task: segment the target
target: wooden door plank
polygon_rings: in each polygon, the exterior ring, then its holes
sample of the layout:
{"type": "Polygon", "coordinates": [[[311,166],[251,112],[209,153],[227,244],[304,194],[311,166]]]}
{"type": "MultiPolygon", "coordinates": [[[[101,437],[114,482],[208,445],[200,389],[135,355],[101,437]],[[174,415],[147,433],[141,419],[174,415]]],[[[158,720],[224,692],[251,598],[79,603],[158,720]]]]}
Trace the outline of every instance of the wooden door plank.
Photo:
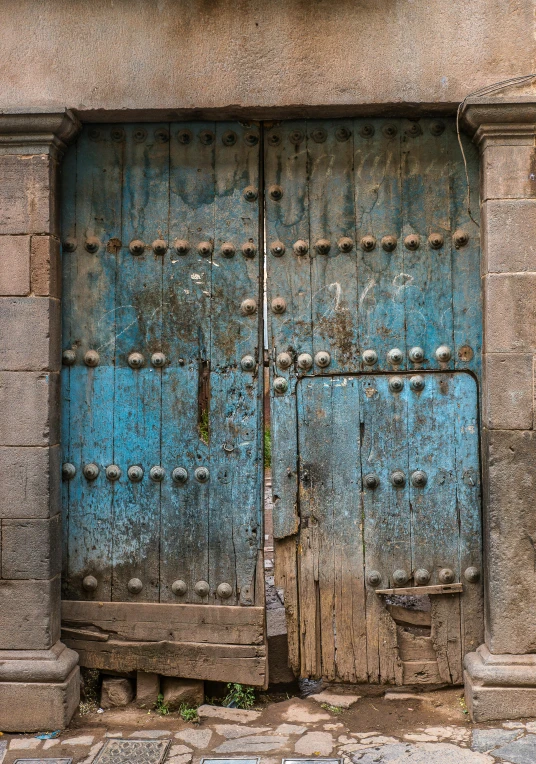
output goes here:
{"type": "Polygon", "coordinates": [[[71,270],[64,290],[70,293],[71,321],[71,343],[77,352],[77,361],[70,371],[70,414],[71,444],[70,457],[77,468],[77,474],[70,487],[69,530],[69,568],[65,591],[66,597],[111,599],[112,521],[112,488],[103,471],[113,460],[113,405],[115,336],[116,332],[115,307],[116,256],[114,247],[109,251],[108,240],[121,237],[121,200],[122,144],[112,140],[110,126],[86,127],[80,135],[78,147],[76,228],[78,245],[71,261],[71,270]],[[100,358],[98,367],[87,367],[82,360],[87,350],[97,351],[100,358]],[[83,466],[95,462],[99,468],[97,480],[87,480],[82,474],[83,466]],[[86,575],[94,576],[98,583],[96,591],[87,592],[80,584],[86,575]],[[98,247],[96,252],[88,252],[84,245],[94,239],[98,247]]]}
{"type": "Polygon", "coordinates": [[[282,539],[276,539],[274,543],[275,559],[275,586],[284,590],[284,600],[287,628],[288,650],[288,657],[289,665],[296,676],[300,673],[300,648],[299,615],[300,604],[298,582],[298,570],[297,566],[298,544],[297,537],[293,535],[282,539]]]}
{"type": "Polygon", "coordinates": [[[116,305],[116,364],[114,410],[114,461],[121,469],[121,478],[114,483],[114,527],[112,599],[119,601],[159,601],[160,484],[149,479],[151,467],[160,465],[161,392],[161,371],[151,363],[152,353],[162,352],[161,335],[162,311],[162,256],[153,252],[151,245],[156,240],[168,240],[169,142],[167,124],[132,124],[125,127],[123,184],[122,245],[118,258],[116,305]],[[129,480],[128,469],[133,466],[141,467],[144,474],[140,483],[129,480]],[[141,354],[144,360],[142,368],[130,368],[129,359],[132,353],[141,354]],[[132,241],[140,241],[146,245],[142,254],[133,254],[129,248],[132,241]],[[139,579],[143,587],[140,592],[129,592],[128,584],[131,579],[139,579]]]}

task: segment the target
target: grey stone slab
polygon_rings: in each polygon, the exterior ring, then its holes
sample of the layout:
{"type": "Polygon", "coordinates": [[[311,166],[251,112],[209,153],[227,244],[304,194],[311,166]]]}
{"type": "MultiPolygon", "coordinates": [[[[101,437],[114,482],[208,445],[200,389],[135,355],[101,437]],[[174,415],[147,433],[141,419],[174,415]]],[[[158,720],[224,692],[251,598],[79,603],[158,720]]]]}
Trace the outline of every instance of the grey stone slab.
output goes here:
{"type": "Polygon", "coordinates": [[[536,352],[536,304],[534,297],[536,286],[536,273],[517,273],[515,274],[489,274],[483,278],[484,298],[484,322],[486,329],[484,339],[484,349],[486,353],[531,353],[536,352]]]}
{"type": "Polygon", "coordinates": [[[13,764],[72,764],[72,758],[33,758],[31,759],[17,759],[13,764]]]}
{"type": "Polygon", "coordinates": [[[7,371],[37,371],[48,370],[59,371],[61,364],[60,340],[61,334],[61,313],[59,300],[42,297],[0,297],[0,369],[7,371]]]}
{"type": "Polygon", "coordinates": [[[284,736],[256,735],[258,736],[250,736],[226,741],[215,749],[215,753],[221,753],[225,754],[232,753],[260,753],[278,750],[288,743],[288,738],[284,736]]]}
{"type": "Polygon", "coordinates": [[[396,743],[372,748],[366,751],[360,751],[353,753],[350,757],[354,764],[493,764],[494,761],[491,756],[447,743],[424,743],[410,744],[396,743]]]}
{"type": "Polygon", "coordinates": [[[484,425],[491,429],[504,429],[509,430],[519,429],[531,430],[533,423],[533,354],[503,353],[493,353],[483,355],[483,417],[484,425]]]}
{"type": "Polygon", "coordinates": [[[316,758],[303,758],[283,759],[281,764],[315,764],[316,762],[320,762],[323,764],[340,764],[341,760],[340,758],[316,758]]]}
{"type": "Polygon", "coordinates": [[[27,295],[30,291],[30,236],[0,236],[0,295],[27,295]]]}
{"type": "Polygon", "coordinates": [[[499,757],[509,762],[509,764],[534,764],[536,761],[536,735],[529,734],[494,750],[493,757],[499,757]]]}
{"type": "Polygon", "coordinates": [[[475,729],[472,734],[472,750],[483,752],[488,752],[517,738],[524,734],[524,730],[508,730],[500,729],[475,729]]]}
{"type": "Polygon", "coordinates": [[[58,228],[55,189],[56,163],[49,156],[43,155],[30,156],[5,155],[0,158],[0,172],[2,179],[0,186],[0,234],[57,233],[58,228]]]}
{"type": "Polygon", "coordinates": [[[7,579],[26,579],[45,580],[53,578],[61,572],[61,540],[60,515],[56,514],[52,519],[25,519],[21,520],[9,519],[2,520],[2,553],[1,562],[2,578],[7,579]]]}
{"type": "Polygon", "coordinates": [[[0,650],[15,650],[26,649],[47,650],[58,641],[60,634],[59,612],[60,608],[60,578],[58,576],[50,581],[22,580],[0,580],[0,650]]]}
{"type": "Polygon", "coordinates": [[[60,400],[60,389],[59,372],[18,372],[0,371],[0,446],[40,446],[53,445],[59,442],[60,400]]]}
{"type": "Polygon", "coordinates": [[[260,758],[204,758],[201,760],[201,764],[258,764],[260,758]]]}
{"type": "Polygon", "coordinates": [[[0,447],[0,519],[14,518],[19,519],[44,518],[58,514],[60,509],[60,472],[60,446],[44,447],[9,447],[0,447]]]}
{"type": "Polygon", "coordinates": [[[7,741],[0,741],[0,764],[3,762],[5,755],[7,747],[7,741]]]}
{"type": "Polygon", "coordinates": [[[161,764],[164,760],[171,740],[132,740],[108,739],[96,759],[94,764],[161,764]]]}

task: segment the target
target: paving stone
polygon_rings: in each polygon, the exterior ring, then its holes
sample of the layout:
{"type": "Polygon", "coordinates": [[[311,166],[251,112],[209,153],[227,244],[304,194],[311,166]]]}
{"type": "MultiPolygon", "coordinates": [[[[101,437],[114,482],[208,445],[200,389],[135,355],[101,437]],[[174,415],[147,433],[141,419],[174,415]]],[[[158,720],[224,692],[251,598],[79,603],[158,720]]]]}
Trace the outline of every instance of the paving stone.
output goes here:
{"type": "Polygon", "coordinates": [[[77,764],[93,764],[94,761],[97,755],[104,746],[104,742],[101,741],[92,746],[87,756],[77,764]]]}
{"type": "Polygon", "coordinates": [[[225,754],[232,753],[246,753],[259,754],[264,752],[277,750],[285,746],[288,742],[288,738],[284,736],[266,736],[261,735],[257,736],[244,737],[234,740],[228,740],[215,749],[215,753],[221,753],[225,754]]]}
{"type": "Polygon", "coordinates": [[[59,745],[61,741],[57,739],[53,739],[51,740],[45,740],[43,746],[43,750],[47,750],[54,746],[59,745]]]}
{"type": "Polygon", "coordinates": [[[379,731],[375,730],[377,731],[361,732],[353,732],[352,735],[360,739],[364,738],[368,738],[372,736],[379,735],[379,731]]]}
{"type": "Polygon", "coordinates": [[[166,758],[166,764],[189,764],[192,760],[192,754],[183,754],[170,758],[166,758]]]}
{"type": "MultiPolygon", "coordinates": [[[[14,761],[14,764],[72,764],[73,760],[70,756],[67,758],[18,758],[14,761]]],[[[2,750],[0,747],[0,764],[3,759],[2,750]]],[[[84,764],[82,761],[78,764],[84,764]]]]}
{"type": "Polygon", "coordinates": [[[431,735],[440,739],[449,739],[456,742],[465,742],[469,741],[470,735],[470,730],[465,728],[453,726],[441,726],[437,727],[428,727],[424,729],[424,733],[431,735]]]}
{"type": "Polygon", "coordinates": [[[502,727],[506,729],[523,729],[527,726],[524,723],[515,721],[507,721],[502,724],[502,727]]]}
{"type": "Polygon", "coordinates": [[[250,735],[256,735],[261,733],[270,731],[270,727],[248,727],[243,725],[221,724],[216,724],[214,727],[214,731],[218,734],[223,736],[228,739],[234,739],[250,735]]]}
{"type": "Polygon", "coordinates": [[[325,703],[334,706],[344,708],[349,708],[359,700],[361,696],[353,694],[344,694],[332,692],[328,690],[326,690],[319,693],[308,696],[313,700],[321,704],[325,703]]]}
{"type": "Polygon", "coordinates": [[[170,737],[172,734],[172,732],[168,730],[141,730],[130,734],[128,738],[147,739],[158,739],[164,737],[170,737]]]}
{"type": "Polygon", "coordinates": [[[207,730],[185,729],[175,734],[175,738],[182,740],[187,743],[188,743],[196,748],[203,749],[208,747],[212,736],[212,730],[206,729],[207,730]]]}
{"type": "Polygon", "coordinates": [[[307,755],[323,756],[327,756],[333,751],[333,737],[331,733],[327,732],[312,731],[307,733],[296,742],[294,749],[296,753],[307,755]]]}
{"type": "Polygon", "coordinates": [[[342,729],[344,728],[344,724],[340,723],[329,723],[323,725],[323,729],[326,730],[335,730],[342,729]]]}
{"type": "Polygon", "coordinates": [[[340,735],[338,738],[338,742],[344,744],[354,743],[356,742],[355,737],[351,737],[347,735],[340,735]]]}
{"type": "Polygon", "coordinates": [[[354,764],[494,764],[494,760],[490,755],[472,751],[447,743],[425,743],[407,744],[397,742],[367,751],[357,752],[350,757],[354,764]]]}
{"type": "Polygon", "coordinates": [[[65,739],[61,741],[63,745],[77,746],[78,745],[88,746],[88,747],[92,745],[94,741],[94,736],[86,735],[88,736],[81,736],[65,739]]]}
{"type": "Polygon", "coordinates": [[[425,700],[422,694],[413,693],[395,692],[385,692],[383,699],[387,701],[408,700],[425,700]]]}
{"type": "Polygon", "coordinates": [[[106,732],[104,736],[106,738],[113,738],[115,739],[124,737],[123,736],[123,732],[119,731],[117,732],[106,732]]]}
{"type": "Polygon", "coordinates": [[[9,750],[30,750],[37,749],[40,745],[41,741],[33,738],[13,738],[10,742],[9,746],[9,750]]]}
{"type": "Polygon", "coordinates": [[[526,730],[529,732],[534,733],[536,733],[536,722],[532,721],[534,722],[529,722],[524,725],[526,730]]]}
{"type": "Polygon", "coordinates": [[[432,735],[427,734],[423,733],[408,733],[403,736],[405,740],[408,740],[414,742],[437,742],[438,738],[432,735]]]}
{"type": "Polygon", "coordinates": [[[536,761],[536,735],[528,734],[513,741],[512,741],[501,747],[497,748],[493,751],[493,756],[497,757],[501,757],[512,764],[534,764],[536,761]]]}
{"type": "Polygon", "coordinates": [[[338,749],[339,754],[350,753],[363,750],[367,750],[371,747],[363,744],[354,742],[355,743],[344,745],[338,749]]]}
{"type": "Polygon", "coordinates": [[[169,750],[168,755],[170,757],[176,756],[189,753],[193,753],[191,749],[184,745],[176,744],[171,746],[169,750]]]}
{"type": "Polygon", "coordinates": [[[331,717],[326,712],[313,710],[309,707],[306,701],[296,700],[291,703],[283,714],[284,719],[289,722],[307,723],[311,723],[323,721],[329,721],[331,717]]]}
{"type": "Polygon", "coordinates": [[[512,730],[496,729],[474,729],[472,735],[472,750],[483,752],[488,752],[515,739],[525,732],[521,729],[512,730]]]}
{"type": "Polygon", "coordinates": [[[260,715],[261,711],[248,710],[233,708],[229,708],[204,704],[197,709],[198,715],[201,718],[215,718],[224,719],[229,721],[246,723],[250,721],[255,721],[260,715]]]}
{"type": "MultiPolygon", "coordinates": [[[[275,734],[292,735],[300,735],[305,732],[307,728],[302,726],[285,723],[278,726],[275,730],[275,734]]],[[[326,729],[329,725],[325,725],[326,729]]]]}
{"type": "Polygon", "coordinates": [[[365,737],[360,740],[363,745],[372,745],[376,746],[380,745],[384,745],[399,742],[396,738],[380,735],[376,735],[369,737],[365,737]]]}

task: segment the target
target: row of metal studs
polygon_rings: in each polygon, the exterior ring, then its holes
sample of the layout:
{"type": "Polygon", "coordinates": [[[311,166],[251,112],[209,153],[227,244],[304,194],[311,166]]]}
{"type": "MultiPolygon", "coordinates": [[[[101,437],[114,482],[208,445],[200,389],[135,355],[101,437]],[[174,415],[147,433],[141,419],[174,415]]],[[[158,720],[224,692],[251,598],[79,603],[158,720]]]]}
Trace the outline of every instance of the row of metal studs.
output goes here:
{"type": "MultiPolygon", "coordinates": [[[[394,348],[387,352],[387,362],[395,367],[401,365],[404,359],[404,353],[398,348],[394,348]]],[[[436,359],[441,363],[446,363],[452,359],[452,351],[447,345],[441,345],[436,350],[434,354],[436,359]]],[[[313,359],[311,355],[307,353],[302,353],[297,356],[296,362],[298,369],[305,371],[313,367],[313,359]]],[[[286,351],[278,354],[276,361],[278,367],[282,369],[286,369],[290,368],[293,362],[292,355],[286,351]]],[[[425,355],[424,351],[421,347],[415,346],[409,352],[409,358],[412,363],[417,364],[422,364],[425,360],[425,355]]],[[[365,364],[369,366],[375,365],[378,361],[378,355],[376,351],[372,349],[367,349],[362,352],[362,359],[365,364]]],[[[315,355],[315,361],[319,366],[324,367],[328,366],[331,360],[328,352],[321,351],[315,355]]],[[[279,308],[273,312],[284,312],[279,308]]]]}
{"type": "MultiPolygon", "coordinates": [[[[215,594],[221,599],[227,599],[233,594],[233,589],[231,585],[227,583],[222,583],[217,586],[215,594]]],[[[198,581],[194,587],[194,591],[200,598],[204,598],[208,596],[210,592],[210,587],[207,581],[198,581]]],[[[86,575],[82,582],[82,586],[86,591],[91,592],[95,591],[98,586],[98,581],[96,577],[92,575],[86,575]]],[[[188,589],[187,583],[181,580],[175,580],[171,587],[172,592],[177,596],[183,596],[187,593],[188,589]]],[[[128,581],[127,586],[128,591],[132,594],[139,594],[143,589],[143,582],[137,578],[133,578],[128,581]]]]}
{"type": "MultiPolygon", "coordinates": [[[[202,145],[211,145],[214,141],[216,137],[215,133],[210,130],[204,129],[196,134],[202,145]]],[[[194,135],[189,129],[182,129],[177,132],[176,136],[179,143],[183,145],[187,145],[192,142],[194,135]]],[[[126,140],[126,133],[124,129],[120,127],[111,128],[109,135],[114,142],[122,142],[126,140]]],[[[153,134],[155,140],[160,143],[167,143],[170,139],[170,131],[165,128],[158,128],[153,134]]],[[[233,130],[229,130],[222,134],[222,143],[226,146],[233,146],[239,138],[233,130]]],[[[100,128],[91,128],[88,133],[90,140],[96,141],[101,140],[108,135],[108,132],[100,128]]],[[[243,135],[243,139],[246,144],[251,147],[257,145],[259,141],[259,134],[252,131],[248,131],[243,135]]],[[[135,143],[142,143],[148,138],[148,131],[144,128],[138,128],[131,134],[135,143]]]]}
{"type": "MultiPolygon", "coordinates": [[[[393,572],[391,579],[396,586],[403,586],[412,578],[417,586],[423,586],[429,583],[432,574],[425,568],[418,568],[411,576],[405,569],[398,569],[393,572]]],[[[455,574],[453,570],[448,568],[442,568],[438,574],[438,578],[441,584],[449,584],[454,582],[455,578],[455,574]]],[[[471,566],[464,571],[464,577],[468,582],[475,583],[479,580],[480,572],[477,567],[471,566]]],[[[382,581],[382,577],[380,572],[376,570],[371,570],[367,576],[367,583],[373,587],[378,587],[382,581]]]]}
{"type": "MultiPolygon", "coordinates": [[[[398,244],[398,237],[391,235],[384,235],[379,242],[383,250],[389,253],[394,251],[398,244]]],[[[372,235],[367,235],[360,238],[359,245],[364,252],[372,252],[377,246],[378,242],[376,237],[372,235]]],[[[404,246],[411,251],[415,251],[421,246],[422,240],[420,234],[409,234],[404,239],[404,246]]],[[[466,246],[469,241],[469,235],[461,229],[454,232],[452,238],[454,245],[457,249],[466,246]]],[[[427,242],[432,249],[438,250],[445,244],[445,237],[440,233],[431,233],[427,238],[427,242]]],[[[318,255],[328,255],[332,245],[328,239],[320,239],[312,246],[318,255]]],[[[307,241],[299,239],[292,246],[293,253],[298,256],[305,256],[309,251],[309,245],[307,241]]],[[[354,241],[349,237],[341,237],[337,243],[338,249],[345,254],[351,252],[354,246],[354,241]]],[[[270,250],[273,256],[280,257],[285,254],[286,250],[285,244],[279,240],[270,244],[270,250]]]]}
{"type": "MultiPolygon", "coordinates": [[[[96,480],[100,473],[100,469],[98,465],[94,463],[88,463],[82,469],[82,473],[88,481],[92,481],[96,480]]],[[[127,470],[127,476],[131,482],[142,482],[144,475],[144,471],[142,467],[138,465],[132,465],[127,470]]],[[[183,467],[175,467],[171,474],[173,482],[180,484],[186,483],[189,477],[188,471],[183,467]]],[[[149,474],[150,479],[154,482],[162,482],[165,478],[166,473],[163,467],[157,465],[150,467],[149,474]]],[[[108,480],[112,481],[116,481],[120,479],[122,471],[118,465],[112,464],[105,467],[105,475],[108,480]]],[[[77,472],[75,465],[69,462],[65,462],[62,466],[62,476],[64,480],[69,481],[73,479],[77,472]]],[[[197,467],[194,471],[194,476],[197,481],[201,483],[207,483],[210,477],[210,473],[208,467],[197,467]]]]}
{"type": "MultiPolygon", "coordinates": [[[[322,128],[315,128],[307,134],[315,143],[322,143],[326,141],[328,136],[328,131],[322,128]]],[[[352,132],[347,126],[340,126],[336,128],[334,133],[337,140],[341,142],[347,141],[352,136],[352,132]]],[[[358,131],[360,136],[366,138],[372,138],[375,134],[376,130],[374,124],[366,123],[361,126],[358,131]]],[[[288,140],[294,145],[299,145],[306,137],[304,131],[296,129],[289,133],[288,140]]],[[[403,132],[412,137],[418,137],[423,134],[423,130],[421,126],[418,122],[413,122],[403,132]]],[[[383,135],[388,138],[392,138],[396,136],[398,132],[398,128],[396,124],[389,123],[384,125],[381,129],[383,135]]],[[[436,137],[441,135],[445,129],[445,124],[440,121],[433,121],[429,128],[430,133],[436,137]]],[[[280,132],[270,132],[267,137],[267,143],[271,146],[278,146],[283,141],[280,132]]]]}

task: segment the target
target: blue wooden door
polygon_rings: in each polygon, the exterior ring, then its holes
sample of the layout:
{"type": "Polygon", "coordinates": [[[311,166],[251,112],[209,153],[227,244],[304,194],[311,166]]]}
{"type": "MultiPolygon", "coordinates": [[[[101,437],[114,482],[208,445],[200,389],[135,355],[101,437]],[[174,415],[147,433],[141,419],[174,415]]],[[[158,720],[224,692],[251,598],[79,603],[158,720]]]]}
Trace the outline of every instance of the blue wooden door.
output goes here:
{"type": "Polygon", "coordinates": [[[261,493],[262,489],[260,336],[262,251],[259,236],[259,130],[232,123],[86,125],[63,165],[63,394],[64,623],[66,640],[81,653],[82,663],[103,668],[157,670],[161,673],[265,684],[261,493]]]}
{"type": "MultiPolygon", "coordinates": [[[[478,393],[480,381],[481,315],[478,226],[468,211],[466,176],[453,119],[359,120],[285,122],[266,131],[265,148],[268,311],[269,315],[276,554],[276,577],[285,591],[291,660],[296,673],[335,680],[404,683],[461,683],[463,655],[482,642],[482,612],[478,393]]],[[[474,214],[478,184],[477,153],[464,137],[474,214]]]]}

